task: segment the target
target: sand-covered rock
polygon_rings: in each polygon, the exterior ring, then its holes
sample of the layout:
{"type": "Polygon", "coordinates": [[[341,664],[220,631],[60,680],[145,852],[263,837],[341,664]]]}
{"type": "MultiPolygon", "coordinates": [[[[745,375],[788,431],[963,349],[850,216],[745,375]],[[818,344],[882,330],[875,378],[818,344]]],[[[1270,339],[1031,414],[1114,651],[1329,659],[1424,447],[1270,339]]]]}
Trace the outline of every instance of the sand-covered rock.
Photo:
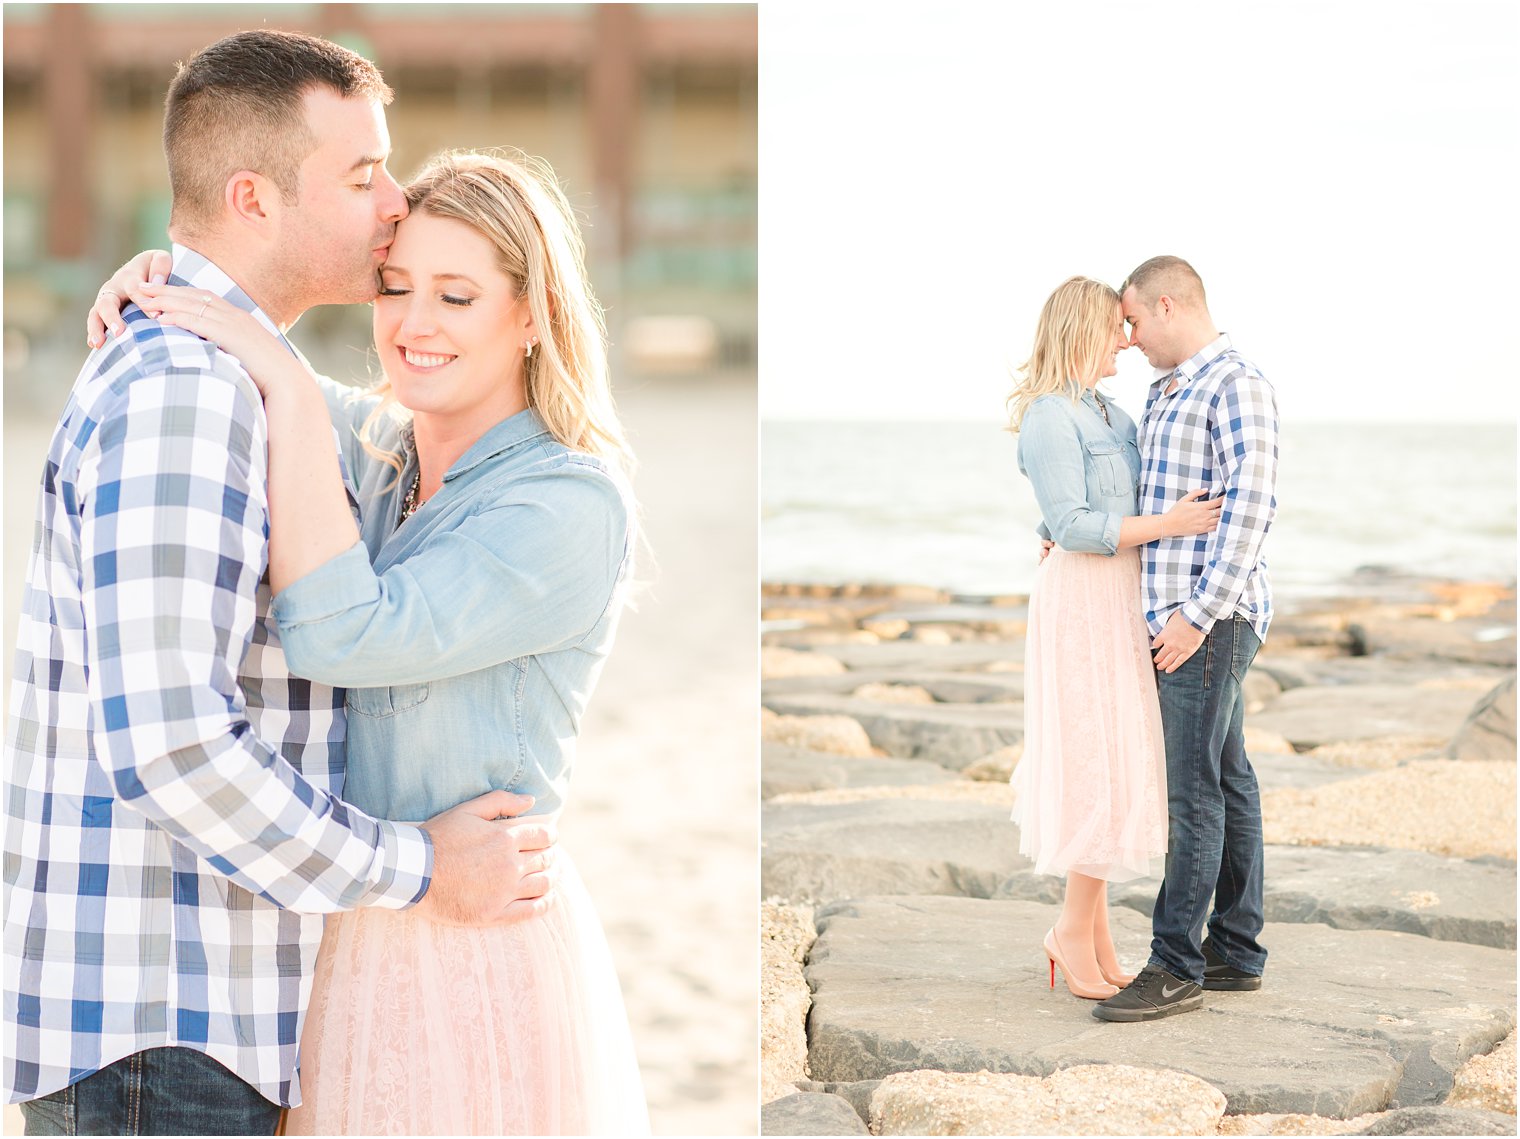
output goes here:
{"type": "Polygon", "coordinates": [[[1067,1067],[1044,1078],[991,1072],[959,1073],[924,1070],[894,1074],[883,1079],[871,1098],[872,1131],[881,1135],[1214,1135],[1225,1110],[1225,1096],[1204,1081],[1176,1072],[1117,1064],[1067,1067]]]}
{"type": "Polygon", "coordinates": [[[1311,750],[1308,755],[1346,767],[1381,769],[1398,766],[1410,759],[1434,757],[1447,746],[1445,737],[1411,734],[1354,740],[1321,745],[1311,750]]]}
{"type": "Polygon", "coordinates": [[[1447,760],[1418,761],[1306,790],[1286,789],[1264,791],[1262,798],[1265,840],[1269,843],[1388,846],[1462,857],[1494,855],[1513,860],[1516,855],[1516,775],[1514,762],[1458,762],[1447,760]]]}
{"type": "Polygon", "coordinates": [[[796,1093],[795,1081],[805,1079],[807,1046],[805,1026],[812,995],[802,973],[802,964],[815,937],[810,907],[779,905],[767,902],[761,906],[761,1012],[760,1023],[761,1099],[763,1103],[796,1093]]]}
{"type": "Polygon", "coordinates": [[[1450,758],[1464,760],[1516,761],[1516,717],[1517,713],[1516,678],[1511,676],[1479,700],[1459,730],[1448,752],[1450,758]]]}
{"type": "Polygon", "coordinates": [[[1299,1113],[1295,1114],[1252,1114],[1226,1115],[1221,1121],[1217,1133],[1222,1136],[1313,1136],[1358,1134],[1378,1117],[1376,1113],[1370,1113],[1346,1119],[1299,1113]]]}
{"type": "Polygon", "coordinates": [[[1293,754],[1295,750],[1293,745],[1287,738],[1276,732],[1264,729],[1248,721],[1243,728],[1243,741],[1247,754],[1252,757],[1262,754],[1293,754]]]}
{"type": "Polygon", "coordinates": [[[967,766],[961,773],[965,778],[985,782],[1005,783],[1011,779],[1014,770],[1023,756],[1023,743],[1005,745],[967,766]]]}
{"type": "Polygon", "coordinates": [[[1516,1114],[1516,1077],[1517,1059],[1515,1034],[1513,1032],[1492,1051],[1471,1057],[1455,1074],[1453,1090],[1446,1100],[1446,1106],[1472,1108],[1506,1113],[1512,1116],[1516,1114]]]}
{"type": "Polygon", "coordinates": [[[776,646],[764,646],[761,650],[761,679],[822,676],[843,673],[847,670],[841,661],[822,653],[802,651],[776,646]]]}
{"type": "Polygon", "coordinates": [[[797,748],[845,756],[870,756],[876,754],[869,737],[858,721],[842,715],[762,715],[762,741],[769,741],[797,748]]]}

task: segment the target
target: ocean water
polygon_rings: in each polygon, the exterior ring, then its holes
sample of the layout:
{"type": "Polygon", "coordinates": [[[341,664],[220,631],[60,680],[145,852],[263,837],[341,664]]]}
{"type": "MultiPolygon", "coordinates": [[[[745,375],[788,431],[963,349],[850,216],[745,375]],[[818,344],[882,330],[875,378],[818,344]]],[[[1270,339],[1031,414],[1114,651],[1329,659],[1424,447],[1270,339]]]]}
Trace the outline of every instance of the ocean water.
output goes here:
{"type": "MultiPolygon", "coordinates": [[[[1039,512],[1027,481],[1017,470],[1015,437],[994,423],[841,423],[770,421],[761,426],[761,567],[763,581],[917,583],[973,594],[1029,592],[1037,563],[1039,512]]],[[[1516,573],[1516,425],[1454,425],[1289,423],[1281,434],[1277,517],[1264,548],[1274,587],[1285,598],[1331,593],[1360,567],[1377,566],[1423,575],[1513,581],[1516,573]]]]}

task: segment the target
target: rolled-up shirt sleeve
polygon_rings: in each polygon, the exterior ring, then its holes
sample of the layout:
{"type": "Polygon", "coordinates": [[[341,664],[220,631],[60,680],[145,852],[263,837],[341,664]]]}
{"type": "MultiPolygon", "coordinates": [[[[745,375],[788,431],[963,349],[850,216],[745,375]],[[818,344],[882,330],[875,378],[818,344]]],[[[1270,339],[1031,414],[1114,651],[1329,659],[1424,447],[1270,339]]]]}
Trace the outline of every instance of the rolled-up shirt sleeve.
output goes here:
{"type": "Polygon", "coordinates": [[[1122,515],[1093,509],[1088,505],[1083,445],[1073,418],[1050,399],[1036,400],[1025,412],[1019,432],[1020,467],[1030,480],[1043,521],[1042,535],[1051,538],[1060,548],[1072,552],[1095,553],[1111,556],[1117,553],[1122,515]]]}
{"type": "Polygon", "coordinates": [[[501,496],[451,529],[434,535],[409,556],[377,574],[359,542],[277,594],[273,606],[289,665],[296,674],[329,684],[357,687],[426,683],[533,654],[570,648],[588,635],[615,598],[631,554],[631,512],[615,480],[598,465],[570,454],[548,461],[532,472],[511,480],[501,496]]]}
{"type": "Polygon", "coordinates": [[[1205,546],[1205,565],[1191,596],[1181,607],[1182,616],[1196,628],[1207,632],[1217,620],[1233,613],[1260,558],[1261,546],[1275,516],[1279,425],[1274,391],[1267,380],[1244,374],[1229,381],[1221,390],[1210,432],[1217,475],[1225,487],[1220,522],[1205,546]]]}
{"type": "Polygon", "coordinates": [[[89,706],[96,753],[122,805],[139,812],[232,881],[282,907],[310,914],[368,905],[398,909],[420,900],[430,882],[431,840],[417,827],[373,819],[310,783],[250,725],[237,677],[254,633],[259,583],[266,565],[265,431],[249,381],[209,368],[176,367],[136,379],[125,389],[122,413],[103,420],[81,465],[80,541],[89,706]]]}

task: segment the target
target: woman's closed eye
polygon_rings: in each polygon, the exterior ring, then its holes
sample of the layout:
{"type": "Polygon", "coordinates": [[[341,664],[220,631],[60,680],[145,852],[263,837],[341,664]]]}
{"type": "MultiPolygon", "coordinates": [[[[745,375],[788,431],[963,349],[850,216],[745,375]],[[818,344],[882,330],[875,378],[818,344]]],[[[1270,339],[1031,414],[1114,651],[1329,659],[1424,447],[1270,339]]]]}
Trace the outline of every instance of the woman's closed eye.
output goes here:
{"type": "MultiPolygon", "coordinates": [[[[448,294],[440,294],[440,298],[444,303],[460,307],[468,307],[474,303],[475,298],[448,294]]],[[[412,290],[395,286],[382,286],[379,291],[379,296],[394,297],[409,295],[412,290]]]]}

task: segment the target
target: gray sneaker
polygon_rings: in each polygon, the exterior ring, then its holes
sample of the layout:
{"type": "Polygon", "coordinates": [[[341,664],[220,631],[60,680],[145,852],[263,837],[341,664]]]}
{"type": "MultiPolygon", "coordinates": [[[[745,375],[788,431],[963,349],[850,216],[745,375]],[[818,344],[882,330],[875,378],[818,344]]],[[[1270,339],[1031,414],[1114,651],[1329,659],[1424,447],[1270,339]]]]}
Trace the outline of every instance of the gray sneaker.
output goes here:
{"type": "Polygon", "coordinates": [[[1129,1022],[1156,1019],[1198,1008],[1203,1002],[1202,989],[1198,984],[1178,978],[1156,965],[1147,964],[1130,984],[1115,995],[1097,1004],[1092,1011],[1094,1017],[1108,1021],[1129,1022]]]}

